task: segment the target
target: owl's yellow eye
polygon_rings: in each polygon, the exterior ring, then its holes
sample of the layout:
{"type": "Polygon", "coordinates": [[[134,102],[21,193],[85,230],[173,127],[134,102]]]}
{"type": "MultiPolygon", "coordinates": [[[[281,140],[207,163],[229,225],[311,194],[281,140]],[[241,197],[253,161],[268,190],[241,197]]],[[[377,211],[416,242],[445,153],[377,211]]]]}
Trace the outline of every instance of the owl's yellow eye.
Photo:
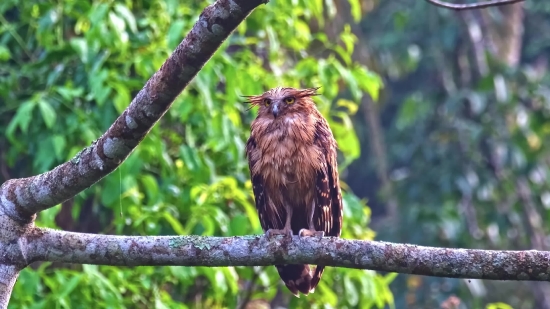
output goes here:
{"type": "Polygon", "coordinates": [[[263,103],[267,106],[269,106],[271,104],[271,100],[266,98],[266,99],[263,100],[263,103]]]}
{"type": "Polygon", "coordinates": [[[289,104],[293,104],[295,102],[295,98],[293,97],[288,97],[284,99],[285,103],[289,104]]]}

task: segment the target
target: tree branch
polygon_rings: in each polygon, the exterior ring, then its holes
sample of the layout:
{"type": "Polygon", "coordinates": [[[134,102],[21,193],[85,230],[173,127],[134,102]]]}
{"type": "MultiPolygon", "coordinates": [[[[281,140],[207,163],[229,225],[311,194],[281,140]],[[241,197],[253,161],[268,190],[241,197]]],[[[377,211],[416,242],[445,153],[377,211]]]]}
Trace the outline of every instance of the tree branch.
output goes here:
{"type": "Polygon", "coordinates": [[[31,233],[25,236],[24,246],[16,246],[4,253],[4,259],[15,261],[25,259],[30,262],[41,261],[122,266],[161,266],[165,265],[218,267],[223,266],[263,266],[279,264],[321,264],[330,266],[442,277],[480,279],[535,281],[550,281],[550,252],[533,250],[525,251],[508,251],[451,249],[372,241],[365,241],[326,237],[320,240],[314,237],[286,239],[282,236],[269,239],[261,235],[234,237],[172,236],[120,236],[85,234],[38,228],[34,228],[31,233]],[[27,255],[21,256],[21,251],[27,255]]]}
{"type": "Polygon", "coordinates": [[[149,80],[127,108],[101,137],[79,153],[71,160],[48,172],[33,177],[9,180],[0,187],[0,211],[20,222],[31,222],[37,212],[54,206],[74,196],[95,183],[116,169],[136,147],[167,110],[173,101],[198,72],[241,21],[245,19],[252,10],[267,0],[220,0],[205,9],[190,32],[156,73],[149,80]]]}
{"type": "Polygon", "coordinates": [[[469,4],[457,4],[449,3],[437,0],[424,0],[436,6],[454,10],[458,11],[465,10],[479,9],[483,8],[499,6],[507,5],[525,1],[523,0],[495,0],[469,4]]]}
{"type": "Polygon", "coordinates": [[[12,265],[8,265],[0,264],[0,308],[6,308],[10,298],[12,290],[17,278],[20,271],[18,267],[12,265]]]}

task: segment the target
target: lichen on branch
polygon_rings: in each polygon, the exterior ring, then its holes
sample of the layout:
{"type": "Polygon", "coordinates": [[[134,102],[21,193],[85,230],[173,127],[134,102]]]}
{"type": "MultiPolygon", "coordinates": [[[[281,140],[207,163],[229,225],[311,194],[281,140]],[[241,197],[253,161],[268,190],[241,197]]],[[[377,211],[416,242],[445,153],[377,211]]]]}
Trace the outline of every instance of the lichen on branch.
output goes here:
{"type": "MultiPolygon", "coordinates": [[[[442,248],[374,241],[366,241],[327,237],[322,238],[294,236],[291,240],[280,235],[270,238],[261,235],[233,237],[177,236],[123,236],[84,234],[37,228],[27,238],[24,243],[28,246],[26,253],[28,261],[43,261],[122,266],[161,266],[166,265],[219,267],[220,266],[263,266],[281,264],[321,264],[330,266],[442,277],[480,279],[535,281],[550,281],[550,252],[533,250],[523,251],[504,251],[442,248]]],[[[12,259],[21,259],[20,254],[8,254],[12,259]]]]}

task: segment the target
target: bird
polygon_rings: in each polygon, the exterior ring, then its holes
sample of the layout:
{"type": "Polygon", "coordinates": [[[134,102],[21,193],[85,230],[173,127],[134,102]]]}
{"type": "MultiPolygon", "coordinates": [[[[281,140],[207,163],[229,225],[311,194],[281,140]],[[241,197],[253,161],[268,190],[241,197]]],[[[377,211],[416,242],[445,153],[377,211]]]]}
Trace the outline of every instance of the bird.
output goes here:
{"type": "MultiPolygon", "coordinates": [[[[316,88],[299,89],[287,87],[277,87],[267,91],[260,95],[246,96],[251,107],[258,107],[257,117],[251,122],[251,132],[246,144],[246,151],[255,202],[261,226],[267,238],[277,235],[308,237],[340,236],[342,228],[343,209],[337,162],[337,143],[327,121],[319,111],[312,97],[319,95],[316,88]]],[[[319,265],[312,269],[309,265],[295,264],[276,265],[280,277],[292,294],[299,297],[299,292],[305,295],[313,293],[321,278],[325,266],[319,265]]]]}

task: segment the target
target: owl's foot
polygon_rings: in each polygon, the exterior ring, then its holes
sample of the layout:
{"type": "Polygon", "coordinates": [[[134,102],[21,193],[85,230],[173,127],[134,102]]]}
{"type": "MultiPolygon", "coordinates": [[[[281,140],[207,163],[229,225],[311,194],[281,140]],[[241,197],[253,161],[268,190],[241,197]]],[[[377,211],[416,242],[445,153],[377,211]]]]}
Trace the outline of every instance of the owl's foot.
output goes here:
{"type": "Polygon", "coordinates": [[[321,240],[323,236],[324,238],[324,231],[319,231],[308,229],[301,229],[299,232],[299,236],[302,237],[306,237],[310,236],[317,237],[321,240]]]}
{"type": "Polygon", "coordinates": [[[286,229],[268,229],[265,233],[265,234],[267,238],[271,238],[278,235],[282,235],[286,237],[284,238],[292,238],[292,230],[290,229],[286,229]]]}

